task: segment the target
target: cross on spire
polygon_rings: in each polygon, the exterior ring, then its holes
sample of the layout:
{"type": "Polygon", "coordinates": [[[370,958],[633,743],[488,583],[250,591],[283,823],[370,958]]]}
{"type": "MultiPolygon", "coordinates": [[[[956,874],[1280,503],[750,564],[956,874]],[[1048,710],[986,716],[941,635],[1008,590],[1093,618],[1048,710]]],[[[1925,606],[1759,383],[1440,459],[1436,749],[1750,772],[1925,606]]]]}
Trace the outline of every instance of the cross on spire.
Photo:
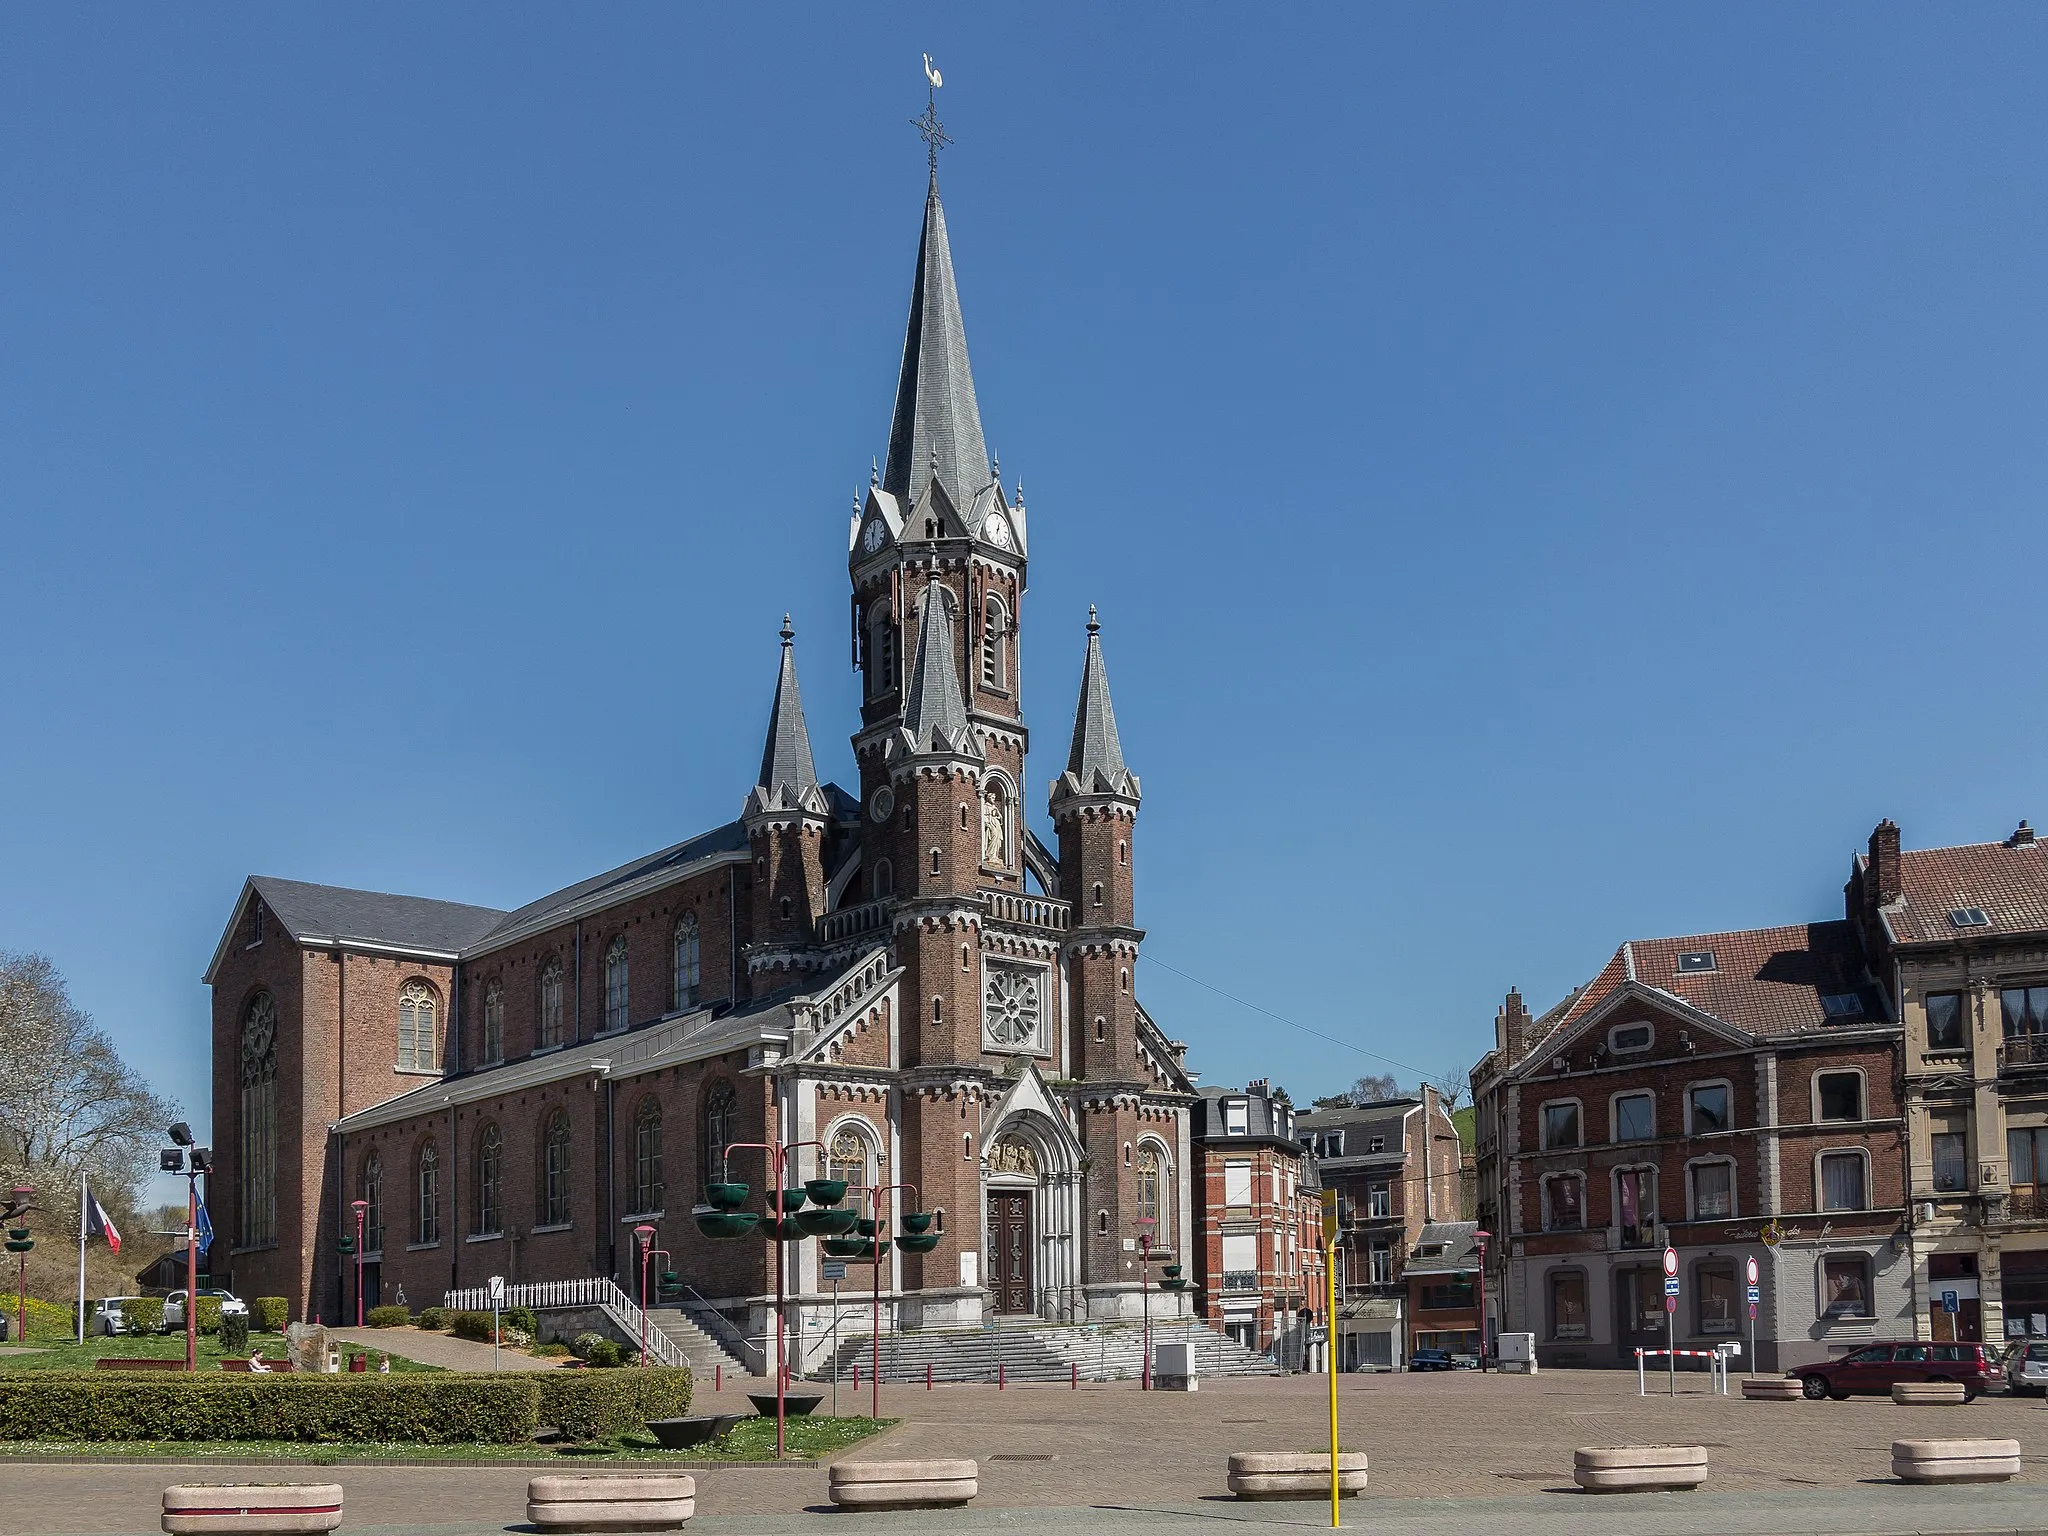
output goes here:
{"type": "Polygon", "coordinates": [[[921,118],[910,120],[928,145],[928,161],[931,180],[935,186],[939,152],[942,148],[953,144],[954,140],[946,134],[936,112],[936,90],[942,85],[942,77],[927,53],[924,57],[924,66],[929,90],[927,111],[921,118]]]}

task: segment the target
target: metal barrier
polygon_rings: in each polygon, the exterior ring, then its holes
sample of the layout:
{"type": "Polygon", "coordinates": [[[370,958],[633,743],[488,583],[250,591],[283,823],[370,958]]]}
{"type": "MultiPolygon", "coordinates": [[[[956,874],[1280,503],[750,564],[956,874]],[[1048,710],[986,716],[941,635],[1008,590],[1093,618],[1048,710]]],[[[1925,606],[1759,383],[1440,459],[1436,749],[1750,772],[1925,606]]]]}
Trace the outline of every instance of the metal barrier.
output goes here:
{"type": "Polygon", "coordinates": [[[1738,1343],[1727,1343],[1708,1350],[1686,1349],[1651,1349],[1637,1348],[1635,1352],[1639,1381],[1639,1396],[1647,1396],[1647,1359],[1667,1356],[1675,1366],[1677,1360],[1685,1358],[1701,1359],[1707,1362],[1711,1395],[1729,1395],[1729,1361],[1741,1350],[1738,1343]]]}

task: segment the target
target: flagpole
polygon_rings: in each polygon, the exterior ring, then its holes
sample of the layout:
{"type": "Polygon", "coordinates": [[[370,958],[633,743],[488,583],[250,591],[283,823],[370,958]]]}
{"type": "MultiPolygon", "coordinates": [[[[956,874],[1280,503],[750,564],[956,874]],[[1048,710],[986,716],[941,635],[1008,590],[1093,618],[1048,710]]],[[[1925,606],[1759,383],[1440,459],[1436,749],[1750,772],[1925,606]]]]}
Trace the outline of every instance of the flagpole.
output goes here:
{"type": "Polygon", "coordinates": [[[84,1345],[86,1334],[86,1242],[88,1188],[86,1171],[81,1169],[81,1192],[79,1218],[79,1259],[78,1282],[77,1337],[78,1345],[84,1345]]]}

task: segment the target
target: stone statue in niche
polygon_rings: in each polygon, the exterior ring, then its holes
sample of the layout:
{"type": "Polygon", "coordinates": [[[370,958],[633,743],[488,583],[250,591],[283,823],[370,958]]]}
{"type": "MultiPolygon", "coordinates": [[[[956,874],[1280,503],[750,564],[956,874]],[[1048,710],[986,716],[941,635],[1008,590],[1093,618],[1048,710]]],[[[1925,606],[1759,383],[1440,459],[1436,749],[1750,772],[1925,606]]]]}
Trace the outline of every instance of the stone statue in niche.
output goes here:
{"type": "Polygon", "coordinates": [[[991,784],[985,792],[982,815],[982,859],[984,864],[1001,866],[1006,863],[1007,840],[1005,831],[1003,797],[999,787],[991,784]]]}

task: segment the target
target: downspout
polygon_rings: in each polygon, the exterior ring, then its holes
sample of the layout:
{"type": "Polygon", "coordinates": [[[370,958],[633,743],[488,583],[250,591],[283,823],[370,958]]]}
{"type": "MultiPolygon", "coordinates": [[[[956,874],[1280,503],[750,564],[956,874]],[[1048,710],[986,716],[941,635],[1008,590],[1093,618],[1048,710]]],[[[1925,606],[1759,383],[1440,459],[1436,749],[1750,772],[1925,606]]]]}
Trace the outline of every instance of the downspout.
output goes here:
{"type": "Polygon", "coordinates": [[[616,1206],[617,1167],[615,1133],[616,1083],[607,1071],[604,1145],[606,1176],[606,1202],[607,1220],[602,1248],[605,1266],[616,1282],[618,1275],[616,1236],[618,1221],[616,1206]]]}
{"type": "Polygon", "coordinates": [[[457,1111],[451,1094],[447,1100],[449,1117],[449,1192],[448,1221],[445,1229],[450,1248],[450,1290],[459,1287],[459,1258],[463,1248],[460,1231],[459,1174],[462,1158],[460,1149],[457,1111]]]}
{"type": "Polygon", "coordinates": [[[451,967],[449,1016],[452,1024],[444,1043],[442,1069],[444,1074],[459,1067],[461,1059],[461,1042],[464,1025],[461,1003],[461,966],[458,960],[451,967]]]}
{"type": "Polygon", "coordinates": [[[729,865],[728,896],[729,982],[728,1011],[736,1009],[739,1002],[737,976],[737,963],[739,948],[736,927],[736,869],[729,865]]]}
{"type": "Polygon", "coordinates": [[[581,922],[579,918],[575,923],[574,942],[574,976],[575,998],[573,1014],[574,1043],[581,1043],[581,1013],[583,997],[582,974],[582,945],[581,922]]]}
{"type": "Polygon", "coordinates": [[[346,1073],[345,1060],[345,1042],[346,950],[338,945],[336,949],[337,975],[337,1120],[346,1116],[345,1090],[346,1073]]]}

